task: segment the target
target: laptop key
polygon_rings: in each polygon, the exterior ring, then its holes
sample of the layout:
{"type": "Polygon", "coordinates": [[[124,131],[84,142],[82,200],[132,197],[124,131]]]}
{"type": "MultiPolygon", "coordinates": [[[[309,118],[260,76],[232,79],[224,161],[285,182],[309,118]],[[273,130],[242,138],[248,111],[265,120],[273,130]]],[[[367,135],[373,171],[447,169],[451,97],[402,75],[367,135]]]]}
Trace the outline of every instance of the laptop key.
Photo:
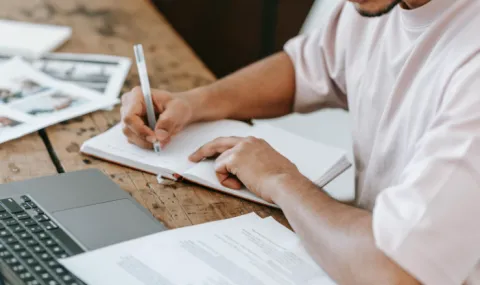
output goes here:
{"type": "Polygon", "coordinates": [[[15,237],[11,236],[10,236],[6,238],[5,241],[7,244],[13,244],[17,243],[17,239],[15,237]]]}
{"type": "Polygon", "coordinates": [[[13,244],[11,246],[14,251],[19,252],[24,250],[24,248],[21,244],[17,243],[13,244]]]}
{"type": "Polygon", "coordinates": [[[34,239],[29,239],[25,241],[28,246],[34,246],[38,244],[38,242],[34,239]]]}
{"type": "Polygon", "coordinates": [[[6,237],[11,235],[11,233],[7,230],[3,229],[5,230],[0,230],[0,237],[6,237]]]}
{"type": "Polygon", "coordinates": [[[49,247],[58,246],[58,245],[54,240],[50,239],[46,239],[44,242],[45,245],[49,247]]]}
{"type": "Polygon", "coordinates": [[[33,226],[29,228],[31,232],[36,233],[42,232],[44,230],[39,226],[33,226]]]}
{"type": "Polygon", "coordinates": [[[26,226],[30,226],[38,224],[36,223],[37,222],[32,219],[28,219],[26,220],[22,220],[23,224],[26,226]]]}
{"type": "Polygon", "coordinates": [[[38,261],[32,257],[25,259],[25,262],[30,266],[34,266],[32,265],[38,264],[38,261]]]}
{"type": "Polygon", "coordinates": [[[30,201],[31,202],[26,202],[30,207],[34,209],[38,208],[36,204],[30,201]]]}
{"type": "Polygon", "coordinates": [[[2,220],[6,220],[12,218],[12,216],[7,212],[4,212],[0,213],[0,219],[2,220]]]}
{"type": "Polygon", "coordinates": [[[7,263],[9,265],[14,265],[19,264],[18,260],[14,257],[9,258],[5,259],[5,263],[7,263]]]}
{"type": "Polygon", "coordinates": [[[52,249],[53,252],[57,254],[58,253],[62,253],[63,251],[63,249],[58,246],[54,246],[52,249]]]}
{"type": "Polygon", "coordinates": [[[49,237],[46,233],[42,231],[42,232],[37,233],[37,237],[42,240],[48,239],[49,237]]]}
{"type": "Polygon", "coordinates": [[[45,252],[45,249],[42,247],[38,245],[34,246],[32,247],[34,248],[32,248],[35,253],[41,253],[45,252]]]}
{"type": "Polygon", "coordinates": [[[25,231],[26,232],[22,232],[18,235],[20,239],[24,240],[27,239],[31,238],[31,237],[30,233],[29,233],[25,231]]]}
{"type": "Polygon", "coordinates": [[[25,272],[23,273],[22,273],[18,275],[21,280],[23,281],[27,281],[32,279],[32,274],[29,272],[25,272]]]}
{"type": "Polygon", "coordinates": [[[30,217],[27,213],[23,212],[24,213],[20,213],[16,215],[17,219],[22,220],[30,218],[30,217]]]}
{"type": "Polygon", "coordinates": [[[72,279],[73,281],[73,277],[69,274],[65,274],[67,275],[62,276],[62,281],[67,282],[71,281],[72,279]]]}
{"type": "Polygon", "coordinates": [[[45,271],[46,272],[43,267],[39,265],[36,265],[32,267],[33,271],[37,273],[40,273],[45,271]]]}
{"type": "Polygon", "coordinates": [[[19,264],[20,265],[16,265],[11,267],[14,272],[18,273],[26,271],[25,267],[23,265],[19,264]]]}
{"type": "Polygon", "coordinates": [[[51,221],[47,221],[49,222],[42,222],[41,224],[48,230],[52,230],[58,228],[58,226],[53,222],[51,221]]]}
{"type": "Polygon", "coordinates": [[[24,259],[28,257],[31,257],[30,253],[24,250],[24,251],[19,252],[18,255],[24,259]]]}
{"type": "Polygon", "coordinates": [[[44,261],[47,261],[53,259],[53,257],[49,254],[45,252],[40,254],[40,258],[44,261]]]}
{"type": "Polygon", "coordinates": [[[31,206],[29,204],[24,202],[25,203],[21,203],[21,207],[26,210],[31,209],[31,206]]]}
{"type": "Polygon", "coordinates": [[[31,202],[31,199],[26,195],[22,195],[20,198],[25,202],[31,202]]]}
{"type": "Polygon", "coordinates": [[[10,198],[6,198],[8,199],[1,199],[0,201],[6,209],[12,213],[17,213],[24,212],[24,211],[17,202],[10,198]]]}
{"type": "Polygon", "coordinates": [[[25,232],[25,230],[22,226],[18,225],[13,228],[12,229],[13,232],[16,233],[25,232]]]}
{"type": "Polygon", "coordinates": [[[39,285],[40,283],[36,280],[31,280],[33,281],[29,281],[25,284],[28,285],[39,285]]]}
{"type": "Polygon", "coordinates": [[[14,219],[10,219],[5,221],[5,225],[9,226],[13,226],[18,224],[18,221],[14,219]]]}
{"type": "Polygon", "coordinates": [[[4,207],[0,205],[0,212],[5,212],[6,211],[4,207]]]}
{"type": "Polygon", "coordinates": [[[3,250],[5,251],[0,251],[0,257],[3,259],[7,258],[12,257],[12,253],[8,252],[10,251],[3,250]]]}
{"type": "Polygon", "coordinates": [[[34,217],[38,222],[49,221],[49,217],[44,214],[39,214],[34,217]]]}
{"type": "Polygon", "coordinates": [[[46,272],[40,273],[39,274],[40,276],[43,280],[48,281],[52,280],[53,279],[51,275],[50,273],[49,275],[49,273],[45,271],[46,272]]]}

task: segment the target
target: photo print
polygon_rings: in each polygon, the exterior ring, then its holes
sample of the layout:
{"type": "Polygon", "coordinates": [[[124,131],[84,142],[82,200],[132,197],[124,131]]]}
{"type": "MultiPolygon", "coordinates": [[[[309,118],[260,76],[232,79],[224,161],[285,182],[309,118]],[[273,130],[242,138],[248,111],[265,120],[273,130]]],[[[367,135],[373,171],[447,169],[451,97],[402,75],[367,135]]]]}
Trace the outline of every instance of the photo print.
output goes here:
{"type": "Polygon", "coordinates": [[[18,100],[37,95],[50,89],[50,88],[39,83],[32,79],[26,78],[17,78],[8,82],[8,84],[0,84],[0,103],[7,104],[12,103],[18,100]]]}
{"type": "Polygon", "coordinates": [[[22,124],[22,122],[18,121],[7,116],[1,115],[0,116],[0,131],[4,131],[4,130],[12,128],[22,124]]]}
{"type": "Polygon", "coordinates": [[[68,111],[68,109],[80,106],[85,103],[90,102],[86,99],[78,96],[74,96],[60,91],[54,91],[39,96],[33,97],[11,105],[14,110],[22,112],[32,116],[45,116],[52,115],[61,111],[68,111]]]}

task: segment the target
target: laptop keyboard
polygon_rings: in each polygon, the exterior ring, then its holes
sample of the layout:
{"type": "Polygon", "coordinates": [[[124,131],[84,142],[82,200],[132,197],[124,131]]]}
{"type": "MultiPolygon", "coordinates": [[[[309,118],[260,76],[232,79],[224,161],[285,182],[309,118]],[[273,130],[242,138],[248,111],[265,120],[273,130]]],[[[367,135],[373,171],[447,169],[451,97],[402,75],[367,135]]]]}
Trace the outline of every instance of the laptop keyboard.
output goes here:
{"type": "Polygon", "coordinates": [[[0,254],[2,275],[10,284],[46,285],[69,284],[67,285],[84,284],[57,262],[57,259],[77,254],[83,251],[39,206],[26,195],[4,199],[0,199],[0,254]]]}

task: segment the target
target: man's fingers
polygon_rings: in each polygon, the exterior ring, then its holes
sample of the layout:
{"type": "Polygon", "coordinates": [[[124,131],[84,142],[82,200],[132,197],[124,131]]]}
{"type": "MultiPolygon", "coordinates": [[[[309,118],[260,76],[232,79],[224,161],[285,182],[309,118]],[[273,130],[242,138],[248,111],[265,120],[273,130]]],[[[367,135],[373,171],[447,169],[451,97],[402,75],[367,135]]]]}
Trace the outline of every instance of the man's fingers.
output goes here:
{"type": "Polygon", "coordinates": [[[224,152],[216,159],[214,168],[215,168],[217,178],[223,186],[233,189],[241,189],[243,184],[241,182],[236,176],[235,170],[235,166],[233,165],[234,161],[233,162],[234,156],[234,150],[231,148],[224,152]]]}
{"type": "Polygon", "coordinates": [[[130,128],[126,127],[124,127],[123,132],[127,138],[129,142],[129,143],[134,144],[140,147],[147,149],[152,149],[153,146],[151,142],[149,142],[142,138],[136,135],[130,128]]]}
{"type": "Polygon", "coordinates": [[[155,132],[158,138],[161,143],[170,137],[177,128],[178,123],[182,119],[178,117],[184,115],[179,113],[173,108],[168,108],[163,112],[161,113],[156,124],[155,128],[155,132]]]}
{"type": "Polygon", "coordinates": [[[150,137],[156,137],[156,135],[154,131],[150,129],[140,117],[135,115],[127,115],[124,119],[123,121],[126,127],[128,127],[136,136],[145,138],[150,137]]]}
{"type": "Polygon", "coordinates": [[[231,189],[239,190],[242,188],[243,184],[235,176],[228,174],[224,174],[216,173],[216,175],[220,183],[224,186],[231,189]]]}
{"type": "Polygon", "coordinates": [[[190,155],[189,159],[193,162],[198,162],[205,158],[213,157],[213,156],[224,153],[226,151],[232,148],[242,140],[238,137],[222,137],[214,140],[200,147],[197,151],[190,155]]]}

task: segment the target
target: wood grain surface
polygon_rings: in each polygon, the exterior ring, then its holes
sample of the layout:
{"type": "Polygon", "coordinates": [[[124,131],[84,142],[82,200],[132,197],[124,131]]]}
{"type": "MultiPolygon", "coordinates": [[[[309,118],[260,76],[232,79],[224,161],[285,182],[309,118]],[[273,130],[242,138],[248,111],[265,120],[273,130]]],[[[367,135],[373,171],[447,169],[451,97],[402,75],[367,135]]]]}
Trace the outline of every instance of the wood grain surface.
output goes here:
{"type": "MultiPolygon", "coordinates": [[[[213,82],[215,78],[162,16],[149,2],[136,0],[17,0],[0,2],[0,18],[6,18],[33,22],[66,25],[73,27],[72,39],[59,50],[63,52],[110,54],[133,57],[132,45],[139,42],[144,45],[152,87],[175,91],[185,90],[213,82]]],[[[272,215],[284,225],[288,225],[281,211],[262,206],[197,186],[182,183],[166,182],[158,184],[154,176],[82,155],[79,150],[84,141],[103,132],[119,122],[119,106],[113,110],[97,112],[47,128],[46,133],[54,154],[58,159],[60,168],[67,172],[91,168],[99,169],[108,175],[123,189],[129,193],[169,228],[175,228],[233,217],[254,211],[263,217],[272,215]]],[[[41,139],[36,133],[0,146],[0,182],[12,181],[37,176],[55,173],[55,168],[41,139]]],[[[125,81],[124,91],[129,90],[140,83],[134,66],[125,81]]]]}

